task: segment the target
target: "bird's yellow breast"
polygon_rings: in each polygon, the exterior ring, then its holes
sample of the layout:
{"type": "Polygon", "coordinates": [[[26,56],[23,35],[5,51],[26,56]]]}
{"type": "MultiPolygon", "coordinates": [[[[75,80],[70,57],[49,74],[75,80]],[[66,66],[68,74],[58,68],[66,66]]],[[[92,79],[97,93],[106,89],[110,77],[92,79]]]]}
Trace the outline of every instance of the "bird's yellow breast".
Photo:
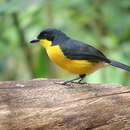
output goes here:
{"type": "Polygon", "coordinates": [[[72,73],[77,74],[89,74],[104,66],[105,65],[101,62],[102,63],[96,63],[85,60],[72,60],[65,57],[59,45],[51,46],[51,41],[46,40],[42,40],[40,41],[42,45],[43,45],[46,50],[49,57],[53,62],[64,69],[65,69],[72,73]]]}

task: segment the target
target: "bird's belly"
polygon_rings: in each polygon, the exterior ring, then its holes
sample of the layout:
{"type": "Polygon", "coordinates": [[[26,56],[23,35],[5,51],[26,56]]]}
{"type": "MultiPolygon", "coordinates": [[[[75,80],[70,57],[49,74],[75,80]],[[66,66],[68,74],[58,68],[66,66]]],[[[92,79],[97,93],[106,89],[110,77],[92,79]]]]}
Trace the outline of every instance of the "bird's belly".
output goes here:
{"type": "Polygon", "coordinates": [[[103,63],[89,62],[91,61],[83,60],[71,60],[66,58],[63,53],[60,49],[59,46],[52,46],[54,47],[49,47],[47,50],[48,55],[51,60],[56,64],[64,69],[65,69],[72,73],[77,74],[89,74],[104,66],[103,63]]]}

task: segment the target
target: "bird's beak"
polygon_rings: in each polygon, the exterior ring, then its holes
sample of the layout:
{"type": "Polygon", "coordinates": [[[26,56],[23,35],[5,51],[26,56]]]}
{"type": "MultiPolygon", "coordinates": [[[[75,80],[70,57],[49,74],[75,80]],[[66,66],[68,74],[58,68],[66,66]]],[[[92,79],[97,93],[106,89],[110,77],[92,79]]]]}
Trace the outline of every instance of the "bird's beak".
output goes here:
{"type": "Polygon", "coordinates": [[[36,38],[32,40],[31,39],[30,43],[35,43],[41,41],[37,38],[36,38]]]}

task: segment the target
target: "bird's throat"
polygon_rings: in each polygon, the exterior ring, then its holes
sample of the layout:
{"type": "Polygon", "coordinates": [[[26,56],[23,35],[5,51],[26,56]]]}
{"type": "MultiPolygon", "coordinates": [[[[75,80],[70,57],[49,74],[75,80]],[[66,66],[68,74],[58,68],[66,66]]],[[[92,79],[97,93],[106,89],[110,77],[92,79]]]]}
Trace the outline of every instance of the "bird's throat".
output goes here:
{"type": "Polygon", "coordinates": [[[41,39],[40,42],[42,46],[46,49],[52,45],[52,41],[50,41],[46,39],[41,39]]]}

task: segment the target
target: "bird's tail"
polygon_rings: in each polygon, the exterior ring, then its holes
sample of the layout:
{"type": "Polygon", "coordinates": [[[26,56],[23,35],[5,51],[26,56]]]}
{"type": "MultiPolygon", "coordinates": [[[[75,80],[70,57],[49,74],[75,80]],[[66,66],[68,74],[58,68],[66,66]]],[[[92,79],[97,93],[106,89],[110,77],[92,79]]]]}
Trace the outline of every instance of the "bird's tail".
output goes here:
{"type": "Polygon", "coordinates": [[[110,63],[109,64],[116,67],[123,69],[129,72],[130,72],[130,66],[128,66],[119,62],[111,60],[110,59],[110,63]]]}

